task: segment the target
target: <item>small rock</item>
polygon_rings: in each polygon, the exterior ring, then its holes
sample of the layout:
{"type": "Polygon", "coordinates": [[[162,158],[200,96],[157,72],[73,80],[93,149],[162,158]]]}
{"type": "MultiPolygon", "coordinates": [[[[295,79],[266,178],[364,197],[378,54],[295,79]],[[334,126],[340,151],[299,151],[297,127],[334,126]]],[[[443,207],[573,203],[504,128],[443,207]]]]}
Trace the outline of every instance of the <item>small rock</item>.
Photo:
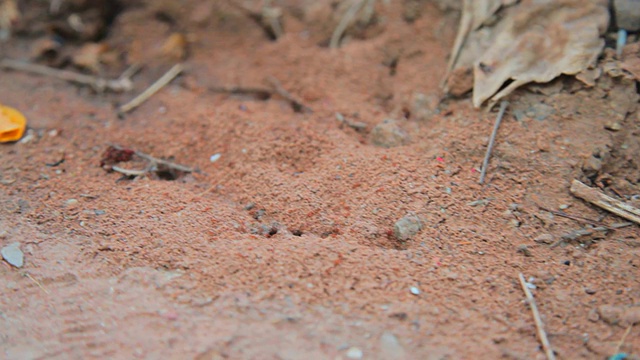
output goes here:
{"type": "Polygon", "coordinates": [[[531,257],[532,255],[531,251],[528,249],[527,245],[522,244],[517,247],[517,252],[522,254],[527,257],[531,257]]]}
{"type": "Polygon", "coordinates": [[[213,155],[210,158],[210,162],[212,163],[217,161],[221,158],[221,154],[219,153],[217,153],[213,155]]]}
{"type": "Polygon", "coordinates": [[[247,210],[248,211],[253,209],[256,205],[255,203],[251,202],[249,203],[244,206],[244,210],[247,210]]]}
{"type": "Polygon", "coordinates": [[[590,177],[590,178],[595,176],[599,173],[602,168],[603,164],[602,165],[602,160],[595,157],[595,156],[591,156],[585,160],[582,166],[583,174],[584,172],[585,176],[590,177]]]}
{"type": "Polygon", "coordinates": [[[68,208],[73,208],[78,204],[78,200],[74,198],[72,198],[65,201],[65,206],[68,208]]]}
{"type": "Polygon", "coordinates": [[[24,256],[20,248],[20,243],[16,242],[8,245],[2,248],[0,252],[4,260],[10,264],[18,268],[22,267],[24,263],[24,256]]]}
{"type": "Polygon", "coordinates": [[[394,234],[395,238],[401,241],[405,241],[410,239],[418,233],[423,228],[423,224],[421,220],[416,215],[410,214],[397,221],[394,225],[394,234]]]}
{"type": "Polygon", "coordinates": [[[626,327],[640,323],[640,306],[632,306],[628,308],[627,308],[625,312],[623,314],[621,318],[621,324],[626,327]]]}
{"type": "Polygon", "coordinates": [[[600,317],[596,308],[593,309],[589,311],[587,319],[592,322],[597,322],[600,318],[600,317]]]}
{"type": "Polygon", "coordinates": [[[555,241],[553,235],[549,234],[541,234],[543,235],[539,235],[534,239],[532,240],[534,241],[541,244],[553,244],[555,241]]]}
{"type": "Polygon", "coordinates": [[[615,121],[610,123],[605,124],[605,129],[612,131],[619,131],[623,128],[620,122],[615,121]]]}
{"type": "Polygon", "coordinates": [[[603,305],[597,308],[598,313],[601,319],[606,323],[610,325],[615,325],[620,322],[620,318],[621,319],[624,312],[624,308],[619,306],[607,305],[603,305]]]}
{"type": "Polygon", "coordinates": [[[380,347],[382,354],[382,358],[393,359],[400,359],[405,358],[405,351],[403,347],[395,335],[389,331],[385,331],[380,338],[380,347]]]}
{"type": "Polygon", "coordinates": [[[412,287],[411,286],[410,291],[413,295],[419,295],[420,293],[420,289],[416,287],[412,287]]]}
{"type": "Polygon", "coordinates": [[[563,204],[559,206],[560,211],[561,210],[565,210],[569,208],[571,206],[567,204],[563,204]]]}
{"type": "Polygon", "coordinates": [[[438,97],[434,95],[426,95],[422,93],[415,93],[412,98],[411,103],[411,118],[420,121],[426,121],[431,119],[437,112],[438,105],[439,101],[438,97]]]}
{"type": "Polygon", "coordinates": [[[352,359],[362,359],[363,355],[363,351],[360,349],[356,347],[352,347],[348,349],[346,353],[347,358],[352,359]]]}
{"type": "Polygon", "coordinates": [[[544,120],[555,113],[555,109],[551,106],[544,104],[540,103],[531,106],[530,108],[525,111],[526,115],[531,118],[540,121],[544,120]]]}
{"type": "Polygon", "coordinates": [[[371,134],[371,140],[373,144],[380,147],[389,148],[399,146],[408,142],[408,134],[399,126],[395,120],[387,119],[374,127],[371,134]]]}
{"type": "Polygon", "coordinates": [[[591,295],[595,294],[597,291],[594,289],[590,288],[586,288],[584,289],[586,294],[591,295]]]}

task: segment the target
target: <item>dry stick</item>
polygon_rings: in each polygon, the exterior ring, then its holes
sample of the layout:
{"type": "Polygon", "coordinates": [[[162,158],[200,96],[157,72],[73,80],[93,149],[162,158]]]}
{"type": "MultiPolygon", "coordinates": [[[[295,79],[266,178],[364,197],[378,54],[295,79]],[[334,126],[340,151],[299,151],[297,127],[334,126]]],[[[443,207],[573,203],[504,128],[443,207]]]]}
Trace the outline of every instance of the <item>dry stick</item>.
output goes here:
{"type": "Polygon", "coordinates": [[[42,284],[33,278],[29,273],[25,273],[26,278],[27,277],[33,282],[42,290],[47,294],[49,295],[50,294],[48,290],[44,288],[42,284]]]}
{"type": "Polygon", "coordinates": [[[492,150],[494,145],[496,136],[503,117],[505,112],[508,105],[508,101],[502,101],[499,112],[496,119],[495,123],[489,142],[485,157],[483,163],[479,183],[483,185],[485,178],[487,169],[492,150]]]}
{"type": "Polygon", "coordinates": [[[555,360],[555,356],[552,350],[542,323],[538,309],[532,294],[526,284],[524,277],[522,273],[520,273],[519,276],[520,283],[523,290],[524,291],[532,312],[536,326],[539,338],[548,360],[555,360]]]}
{"type": "Polygon", "coordinates": [[[181,63],[176,64],[155,82],[144,91],[140,94],[131,100],[127,103],[123,105],[118,108],[118,114],[123,115],[128,112],[134,109],[143,103],[147,100],[157,92],[169,83],[185,69],[181,63]]]}
{"type": "Polygon", "coordinates": [[[362,9],[367,2],[372,0],[360,0],[351,5],[351,6],[345,13],[334,31],[330,40],[329,47],[332,48],[338,48],[341,39],[344,33],[347,28],[352,22],[357,13],[362,9]]]}
{"type": "Polygon", "coordinates": [[[296,98],[283,88],[280,82],[273,76],[268,76],[267,80],[274,89],[275,93],[279,95],[289,101],[293,108],[297,112],[301,112],[312,113],[313,111],[312,109],[296,99],[296,98]]]}
{"type": "Polygon", "coordinates": [[[141,176],[148,173],[150,171],[149,168],[142,170],[127,169],[123,168],[113,165],[110,169],[126,176],[134,177],[137,176],[141,176]]]}
{"type": "Polygon", "coordinates": [[[552,244],[551,243],[550,248],[554,248],[567,241],[572,241],[577,239],[583,236],[588,236],[593,234],[597,232],[604,232],[608,231],[622,228],[627,227],[633,225],[633,223],[626,222],[624,223],[617,223],[610,225],[606,226],[602,226],[589,229],[583,229],[575,230],[561,236],[561,238],[552,244]]]}
{"type": "MultiPolygon", "coordinates": [[[[134,150],[134,154],[154,164],[158,165],[162,165],[172,169],[187,173],[195,172],[195,170],[189,167],[168,161],[160,159],[136,150],[134,150]]],[[[130,170],[117,167],[119,170],[114,170],[121,173],[128,175],[136,176],[138,172],[144,170],[130,170]],[[125,172],[131,173],[127,174],[125,172]]],[[[113,144],[109,145],[118,150],[124,150],[124,148],[113,144]]],[[[154,166],[150,166],[148,170],[144,172],[147,172],[154,166]]],[[[115,166],[111,167],[115,169],[115,166]]]]}
{"type": "Polygon", "coordinates": [[[607,225],[595,220],[575,215],[572,215],[565,212],[552,210],[544,207],[540,205],[536,204],[541,210],[546,211],[554,215],[563,217],[580,222],[585,223],[599,227],[609,228],[607,225]]]}
{"type": "Polygon", "coordinates": [[[569,191],[575,196],[628,220],[640,224],[640,210],[630,205],[609,196],[596,189],[592,188],[577,180],[573,180],[569,191]]]}
{"type": "Polygon", "coordinates": [[[632,322],[632,324],[628,326],[623,336],[619,342],[616,347],[616,349],[614,352],[614,354],[618,354],[621,348],[624,343],[626,338],[630,332],[634,324],[632,322]]]}
{"type": "Polygon", "coordinates": [[[46,66],[20,61],[9,59],[4,59],[0,61],[0,68],[20,71],[50,77],[83,85],[88,85],[98,92],[102,92],[108,90],[115,92],[123,92],[130,91],[133,87],[130,77],[135,71],[128,69],[117,79],[107,79],[66,70],[62,70],[46,66]]]}

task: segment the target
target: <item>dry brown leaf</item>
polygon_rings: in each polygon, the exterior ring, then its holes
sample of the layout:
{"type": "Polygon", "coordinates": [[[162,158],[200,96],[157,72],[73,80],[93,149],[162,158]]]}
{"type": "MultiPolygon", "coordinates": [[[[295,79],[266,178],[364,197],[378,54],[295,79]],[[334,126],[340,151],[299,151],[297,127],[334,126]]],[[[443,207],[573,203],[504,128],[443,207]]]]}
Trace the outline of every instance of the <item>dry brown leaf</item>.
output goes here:
{"type": "Polygon", "coordinates": [[[497,36],[494,42],[476,62],[474,66],[474,84],[473,103],[475,107],[479,107],[487,100],[494,102],[504,97],[521,85],[532,82],[547,82],[562,74],[575,75],[594,63],[604,46],[604,40],[599,37],[606,30],[609,20],[609,14],[605,1],[595,0],[565,0],[555,1],[550,0],[543,2],[524,1],[512,15],[505,19],[505,27],[497,36]],[[504,89],[499,90],[510,81],[504,89]]]}
{"type": "Polygon", "coordinates": [[[187,52],[187,42],[186,38],[183,34],[179,33],[173,33],[166,39],[161,48],[160,52],[162,56],[172,60],[179,61],[183,60],[186,56],[187,52]]]}
{"type": "MultiPolygon", "coordinates": [[[[452,72],[457,65],[470,68],[472,66],[472,62],[461,61],[461,52],[465,51],[468,58],[477,58],[481,53],[478,44],[469,42],[470,34],[478,29],[496,14],[501,7],[513,5],[520,0],[463,0],[462,5],[462,15],[450,57],[446,74],[443,83],[447,81],[452,72]]],[[[454,81],[459,84],[459,80],[454,81]]]]}
{"type": "Polygon", "coordinates": [[[107,44],[101,43],[87,43],[80,48],[72,57],[73,64],[79,67],[87,69],[95,73],[99,72],[100,68],[101,60],[102,55],[109,49],[107,44]]]}

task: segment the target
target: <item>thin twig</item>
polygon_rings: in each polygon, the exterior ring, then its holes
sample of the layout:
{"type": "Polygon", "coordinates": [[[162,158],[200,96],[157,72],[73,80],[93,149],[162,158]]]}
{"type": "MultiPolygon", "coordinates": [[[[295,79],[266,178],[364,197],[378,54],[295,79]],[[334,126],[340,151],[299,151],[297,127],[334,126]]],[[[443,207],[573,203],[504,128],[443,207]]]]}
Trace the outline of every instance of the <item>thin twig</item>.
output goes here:
{"type": "Polygon", "coordinates": [[[640,225],[640,210],[630,205],[609,196],[596,189],[592,188],[577,180],[573,180],[570,189],[570,191],[573,195],[623,218],[634,222],[640,225]]]}
{"type": "Polygon", "coordinates": [[[483,185],[485,178],[487,169],[492,150],[494,145],[498,130],[507,107],[510,104],[506,101],[502,101],[499,112],[496,119],[495,123],[489,142],[483,163],[479,183],[483,185]]]}
{"type": "Polygon", "coordinates": [[[176,64],[155,82],[144,91],[140,94],[131,100],[127,103],[123,105],[118,108],[118,114],[122,116],[126,113],[134,109],[143,103],[161,89],[168,84],[185,69],[181,63],[176,64]]]}
{"type": "Polygon", "coordinates": [[[235,95],[243,95],[254,98],[257,100],[267,100],[272,97],[273,90],[265,88],[253,87],[247,87],[233,86],[229,87],[223,86],[217,87],[210,87],[209,90],[215,93],[219,93],[235,95]]]}
{"type": "Polygon", "coordinates": [[[36,280],[28,273],[24,273],[24,275],[30,279],[33,282],[42,290],[47,294],[49,295],[50,294],[48,290],[45,288],[44,288],[42,284],[36,280]]]}
{"type": "Polygon", "coordinates": [[[290,103],[292,107],[295,112],[312,113],[313,111],[311,108],[305,105],[286,90],[282,86],[279,80],[272,76],[268,76],[267,80],[274,89],[275,93],[284,98],[290,103]]]}
{"type": "Polygon", "coordinates": [[[624,343],[634,324],[632,322],[632,324],[628,326],[621,339],[618,344],[617,343],[616,349],[614,352],[614,354],[618,354],[619,353],[621,348],[624,343]]]}
{"type": "Polygon", "coordinates": [[[524,291],[532,312],[540,341],[545,352],[548,360],[555,360],[555,356],[549,342],[545,331],[544,330],[542,321],[536,304],[532,294],[527,286],[526,282],[522,273],[520,273],[519,276],[520,283],[523,290],[524,291]]]}
{"type": "Polygon", "coordinates": [[[332,48],[338,48],[340,44],[340,41],[346,29],[352,24],[353,20],[358,12],[363,8],[367,2],[372,0],[359,0],[352,4],[350,8],[347,10],[335,29],[330,40],[329,47],[332,48]]]}
{"type": "Polygon", "coordinates": [[[603,227],[609,229],[607,225],[595,220],[584,217],[569,214],[561,211],[557,211],[543,207],[543,206],[536,204],[541,210],[546,211],[554,215],[563,217],[583,223],[593,225],[599,227],[603,227]]]}
{"type": "MultiPolygon", "coordinates": [[[[134,154],[148,161],[152,164],[145,172],[151,171],[155,165],[162,165],[168,168],[179,171],[187,173],[195,172],[195,170],[189,167],[154,157],[145,153],[139,152],[141,151],[134,150],[134,154]]],[[[130,170],[119,168],[118,172],[125,174],[121,171],[134,172],[141,171],[143,170],[130,170]]],[[[117,150],[123,150],[125,149],[117,145],[111,144],[111,146],[117,150]]],[[[136,174],[132,174],[133,176],[138,175],[136,174]]]]}
{"type": "Polygon", "coordinates": [[[110,169],[121,174],[132,177],[141,176],[146,174],[149,173],[150,169],[149,168],[141,170],[128,169],[122,168],[118,166],[113,165],[110,169]]]}
{"type": "Polygon", "coordinates": [[[126,70],[118,79],[107,79],[90,75],[82,74],[67,70],[62,70],[46,66],[20,61],[9,59],[0,60],[0,68],[21,71],[34,74],[51,77],[61,80],[72,82],[78,84],[91,86],[97,92],[103,92],[107,90],[115,92],[125,92],[130,91],[133,87],[130,77],[135,72],[131,72],[131,68],[126,70]]]}
{"type": "Polygon", "coordinates": [[[626,222],[624,223],[617,223],[610,225],[606,226],[602,226],[589,229],[581,229],[575,230],[561,236],[559,240],[550,245],[550,248],[554,248],[568,241],[572,241],[584,236],[588,236],[593,234],[597,232],[604,232],[622,228],[627,227],[633,225],[633,223],[626,222]]]}

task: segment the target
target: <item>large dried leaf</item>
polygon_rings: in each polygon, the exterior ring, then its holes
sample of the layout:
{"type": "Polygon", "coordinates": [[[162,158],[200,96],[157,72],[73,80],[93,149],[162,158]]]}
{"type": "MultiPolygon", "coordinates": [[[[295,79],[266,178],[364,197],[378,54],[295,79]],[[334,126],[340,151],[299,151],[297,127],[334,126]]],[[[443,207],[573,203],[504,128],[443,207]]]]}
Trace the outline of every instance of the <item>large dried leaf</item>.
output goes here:
{"type": "Polygon", "coordinates": [[[518,87],[529,82],[547,82],[562,74],[577,74],[595,62],[604,45],[604,40],[599,37],[608,27],[609,15],[605,0],[559,0],[535,1],[531,0],[522,2],[518,8],[504,20],[505,24],[493,43],[474,64],[474,81],[473,100],[474,106],[479,107],[488,99],[494,102],[509,94],[518,87]]]}
{"type": "Polygon", "coordinates": [[[478,54],[478,44],[468,41],[471,33],[478,30],[483,24],[493,17],[498,10],[502,7],[512,5],[519,0],[463,0],[462,5],[462,14],[453,48],[450,57],[446,74],[444,80],[446,82],[454,68],[462,62],[462,67],[471,67],[471,63],[466,63],[460,59],[461,52],[465,49],[467,55],[478,54]]]}

